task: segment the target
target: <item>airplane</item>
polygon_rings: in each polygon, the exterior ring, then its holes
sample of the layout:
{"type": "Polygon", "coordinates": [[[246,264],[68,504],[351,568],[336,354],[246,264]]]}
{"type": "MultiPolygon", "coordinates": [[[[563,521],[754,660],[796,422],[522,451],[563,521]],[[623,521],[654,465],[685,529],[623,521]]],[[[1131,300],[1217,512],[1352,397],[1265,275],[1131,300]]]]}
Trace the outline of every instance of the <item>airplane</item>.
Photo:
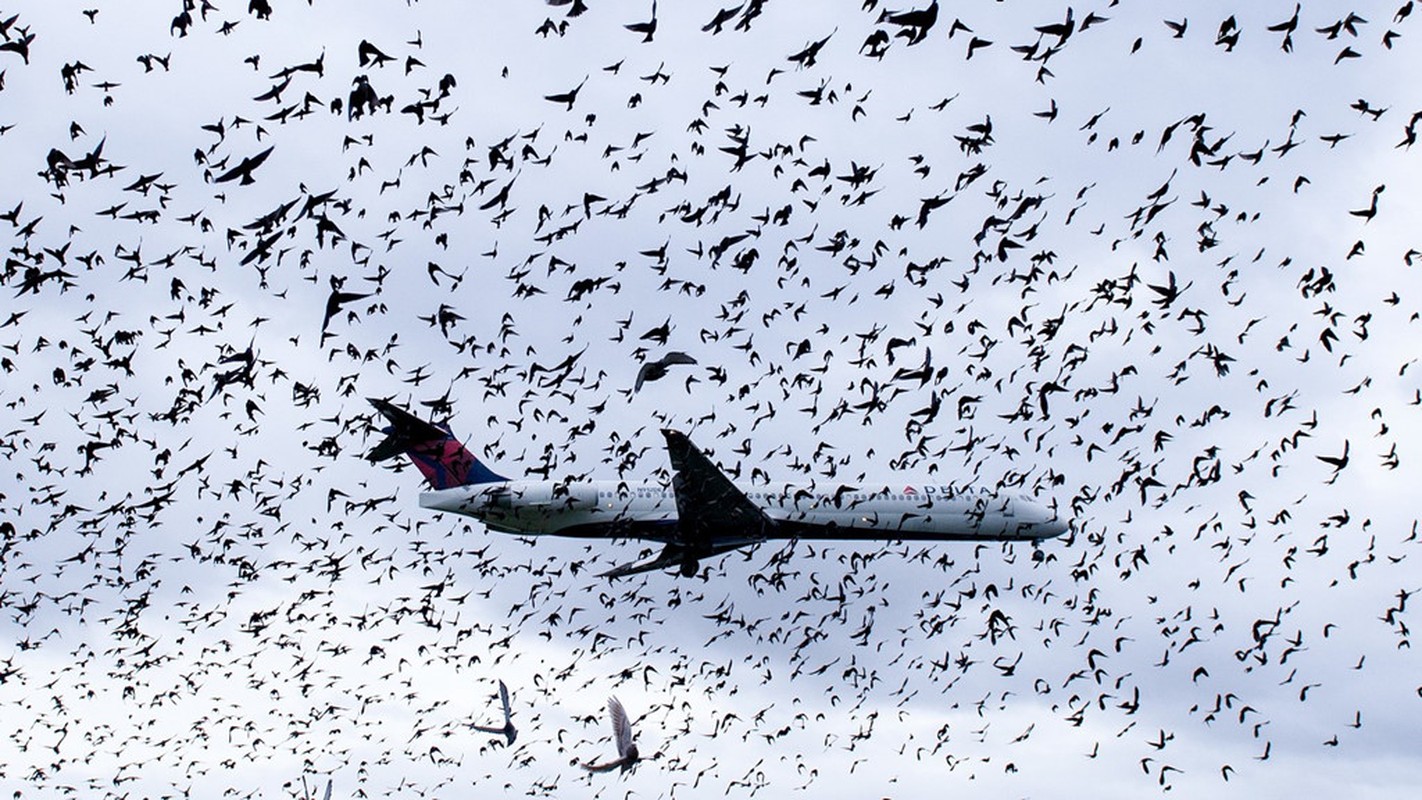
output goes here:
{"type": "Polygon", "coordinates": [[[793,484],[749,485],[733,483],[682,431],[662,429],[672,468],[671,481],[553,480],[517,480],[498,475],[466,448],[447,426],[427,422],[385,400],[370,397],[371,404],[388,420],[383,439],[366,456],[376,463],[404,454],[423,475],[430,488],[419,495],[421,507],[475,517],[491,530],[505,533],[607,539],[636,538],[662,543],[663,551],[652,559],[620,565],[598,575],[609,579],[676,567],[684,578],[695,577],[703,559],[773,540],[984,541],[1032,541],[1035,560],[1041,560],[1040,541],[1064,534],[1070,526],[1052,509],[1027,496],[897,478],[876,488],[842,486],[831,492],[793,484]]]}

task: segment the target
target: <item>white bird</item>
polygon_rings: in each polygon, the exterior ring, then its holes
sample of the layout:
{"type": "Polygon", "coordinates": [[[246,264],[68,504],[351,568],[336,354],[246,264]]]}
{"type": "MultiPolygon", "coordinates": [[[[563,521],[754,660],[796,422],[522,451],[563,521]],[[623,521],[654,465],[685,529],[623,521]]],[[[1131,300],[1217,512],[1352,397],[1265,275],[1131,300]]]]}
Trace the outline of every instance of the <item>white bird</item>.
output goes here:
{"type": "Polygon", "coordinates": [[[591,772],[607,772],[620,767],[624,772],[632,768],[639,759],[639,753],[634,741],[630,722],[623,707],[616,697],[610,697],[608,703],[608,712],[613,729],[619,758],[602,764],[582,764],[584,768],[591,772]]]}
{"type": "MultiPolygon", "coordinates": [[[[305,775],[302,776],[303,790],[302,796],[307,800],[314,800],[314,796],[305,785],[305,775]]],[[[331,800],[333,787],[333,779],[329,779],[324,794],[324,800],[331,800]]]]}
{"type": "Polygon", "coordinates": [[[503,735],[506,739],[507,746],[512,746],[517,736],[517,731],[511,720],[511,712],[508,691],[504,682],[499,680],[499,695],[502,707],[504,719],[504,724],[499,727],[484,726],[470,724],[472,729],[482,732],[503,735]]]}

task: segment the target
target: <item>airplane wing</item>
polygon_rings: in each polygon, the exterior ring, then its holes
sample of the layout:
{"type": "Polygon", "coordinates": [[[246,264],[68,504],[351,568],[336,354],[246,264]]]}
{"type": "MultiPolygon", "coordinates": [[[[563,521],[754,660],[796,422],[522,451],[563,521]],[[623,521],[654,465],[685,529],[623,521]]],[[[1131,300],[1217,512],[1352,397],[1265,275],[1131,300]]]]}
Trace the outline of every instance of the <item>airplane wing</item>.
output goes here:
{"type": "Polygon", "coordinates": [[[738,488],[681,432],[669,429],[663,429],[668,451],[675,474],[672,481],[677,507],[681,543],[692,547],[709,546],[735,539],[743,544],[764,538],[765,529],[773,524],[772,520],[738,488]]]}
{"type": "Polygon", "coordinates": [[[624,564],[602,573],[598,577],[615,578],[669,568],[680,568],[687,577],[694,574],[698,560],[762,542],[774,521],[739,489],[680,431],[663,429],[674,472],[672,483],[678,512],[677,539],[667,543],[659,555],[646,561],[624,564]]]}
{"type": "Polygon", "coordinates": [[[601,573],[597,577],[613,579],[658,570],[684,567],[690,558],[694,564],[696,560],[728,552],[745,546],[757,544],[759,539],[741,539],[704,546],[689,546],[672,543],[667,544],[659,555],[646,561],[623,564],[601,573]]]}

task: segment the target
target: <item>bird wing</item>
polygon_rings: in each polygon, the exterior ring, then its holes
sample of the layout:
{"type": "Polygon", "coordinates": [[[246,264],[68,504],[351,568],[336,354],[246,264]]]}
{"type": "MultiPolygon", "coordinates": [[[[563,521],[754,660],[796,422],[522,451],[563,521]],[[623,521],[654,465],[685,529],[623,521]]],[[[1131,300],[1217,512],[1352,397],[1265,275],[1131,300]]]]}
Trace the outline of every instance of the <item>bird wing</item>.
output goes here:
{"type": "Polygon", "coordinates": [[[658,366],[654,363],[644,363],[639,370],[636,379],[634,387],[634,393],[639,392],[645,382],[650,378],[658,371],[658,366]]]}
{"type": "Polygon", "coordinates": [[[504,683],[501,679],[499,682],[499,694],[506,723],[510,720],[511,716],[510,704],[508,691],[504,683]]]}
{"type": "Polygon", "coordinates": [[[632,741],[633,737],[630,722],[622,705],[616,697],[610,697],[608,703],[608,711],[613,729],[619,758],[624,758],[632,747],[632,741]]]}
{"type": "Polygon", "coordinates": [[[245,158],[237,165],[214,179],[214,183],[224,183],[240,177],[244,179],[243,183],[251,183],[250,174],[267,159],[275,147],[271,147],[253,156],[245,158]]]}
{"type": "Polygon", "coordinates": [[[270,156],[274,149],[274,145],[261,152],[245,160],[248,164],[249,171],[254,170],[259,166],[270,156]]]}

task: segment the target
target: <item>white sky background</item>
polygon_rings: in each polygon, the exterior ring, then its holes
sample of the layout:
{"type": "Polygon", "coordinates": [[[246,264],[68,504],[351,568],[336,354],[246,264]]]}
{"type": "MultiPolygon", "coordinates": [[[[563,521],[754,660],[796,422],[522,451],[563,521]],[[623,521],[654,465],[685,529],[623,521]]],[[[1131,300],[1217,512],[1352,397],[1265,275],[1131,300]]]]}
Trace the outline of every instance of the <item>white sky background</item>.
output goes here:
{"type": "Polygon", "coordinates": [[[661,3],[652,43],[622,27],[649,18],[650,4],[594,0],[580,18],[541,3],[278,2],[265,22],[230,0],[179,38],[169,32],[178,3],[71,4],[10,3],[11,39],[31,31],[30,62],[0,51],[0,212],[9,212],[0,335],[0,424],[7,461],[0,549],[0,788],[26,796],[292,796],[330,776],[340,796],[455,796],[480,789],[604,796],[921,796],[946,790],[1023,796],[1180,794],[1399,796],[1422,781],[1414,746],[1420,675],[1410,645],[1418,416],[1416,239],[1418,155],[1398,145],[1417,110],[1415,24],[1392,3],[1358,6],[1357,35],[1317,33],[1348,13],[1332,3],[1304,6],[1290,53],[1267,27],[1290,18],[1294,3],[1074,3],[1075,29],[1044,75],[1011,50],[1067,16],[1066,5],[978,2],[947,4],[922,44],[895,37],[881,60],[860,53],[881,9],[769,2],[747,31],[701,32],[716,6],[661,3]],[[610,585],[591,574],[637,556],[641,544],[512,538],[417,509],[418,476],[369,465],[371,395],[416,406],[448,395],[455,428],[503,474],[614,477],[627,441],[626,478],[650,477],[667,466],[658,427],[680,426],[728,469],[827,486],[937,481],[1013,482],[1070,510],[1076,530],[1034,565],[1026,547],[814,544],[728,555],[691,582],[658,573],[610,585]],[[626,704],[649,762],[630,775],[586,775],[575,762],[609,757],[608,694],[626,704]],[[52,147],[78,160],[101,141],[115,174],[56,188],[38,176],[52,147]],[[351,121],[326,109],[363,74],[395,110],[351,121]],[[259,238],[243,226],[293,200],[264,273],[239,263],[259,238]],[[510,685],[520,737],[511,752],[465,726],[497,722],[497,679],[510,685]],[[229,166],[273,146],[253,185],[207,183],[193,151],[229,166]],[[639,361],[673,348],[700,360],[631,396],[639,361]],[[305,198],[334,189],[340,244],[320,247],[305,198]],[[422,124],[401,110],[449,73],[458,84],[422,124]],[[297,72],[279,101],[256,101],[280,70],[324,55],[325,76],[297,72]],[[332,277],[369,297],[319,328],[332,277]],[[259,360],[253,385],[212,386],[250,342],[259,360]],[[993,143],[971,155],[954,140],[991,116],[993,143]],[[1036,196],[1040,205],[975,241],[985,222],[1036,196]],[[581,353],[560,388],[530,371],[581,353]],[[381,69],[356,65],[362,38],[397,59],[381,69]],[[20,295],[27,266],[69,273],[20,295]],[[1190,164],[1196,114],[1215,155],[1190,164]],[[828,36],[815,64],[799,70],[786,57],[828,36]],[[748,132],[750,160],[735,171],[730,131],[748,132]],[[462,316],[446,334],[424,321],[444,304],[462,316]],[[939,373],[926,386],[894,375],[928,361],[939,373]],[[78,60],[91,68],[66,95],[60,67],[78,60]],[[921,432],[908,427],[937,391],[942,408],[921,432]],[[1242,34],[1230,53],[1214,39],[1231,14],[1242,34]],[[490,167],[488,149],[509,137],[512,168],[490,167]],[[569,302],[573,282],[606,276],[609,284],[569,302]],[[586,81],[571,110],[543,99],[586,81]],[[265,120],[311,94],[307,117],[265,120]],[[857,164],[875,171],[859,190],[840,179],[857,164]],[[1183,291],[1167,309],[1155,302],[1172,274],[1183,291]],[[994,611],[1011,618],[1012,635],[987,635],[994,611]],[[511,180],[505,219],[485,205],[511,180]],[[1148,224],[1130,220],[1168,182],[1148,224]],[[918,228],[922,200],[952,196],[918,228]],[[666,346],[637,338],[670,319],[666,346]],[[731,203],[689,216],[727,186],[731,203]],[[166,419],[186,388],[204,398],[166,419]],[[752,246],[760,256],[743,274],[731,265],[752,246]],[[122,188],[161,172],[147,196],[122,188]],[[170,72],[134,60],[171,53],[170,72]],[[1385,184],[1372,220],[1355,216],[1385,184]],[[973,35],[993,42],[964,59],[973,35]],[[1334,284],[1304,291],[1327,268],[1334,284]],[[537,35],[546,17],[567,32],[537,35]]]}

